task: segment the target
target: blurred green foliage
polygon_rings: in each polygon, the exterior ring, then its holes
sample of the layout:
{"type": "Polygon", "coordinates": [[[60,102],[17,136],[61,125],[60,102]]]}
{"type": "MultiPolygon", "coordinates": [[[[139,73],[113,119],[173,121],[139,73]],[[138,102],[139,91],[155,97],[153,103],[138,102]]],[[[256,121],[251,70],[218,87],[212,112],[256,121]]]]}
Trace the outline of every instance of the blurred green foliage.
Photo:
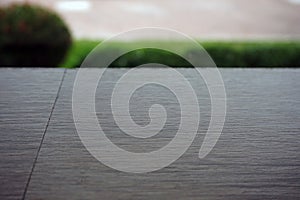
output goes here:
{"type": "Polygon", "coordinates": [[[280,41],[274,42],[265,42],[262,41],[258,42],[212,42],[204,43],[203,45],[217,64],[217,66],[224,67],[300,67],[300,42],[295,41],[285,42],[280,41]]]}
{"type": "Polygon", "coordinates": [[[59,65],[64,58],[71,44],[71,35],[67,27],[61,18],[55,13],[39,6],[27,4],[15,4],[5,7],[0,8],[0,66],[28,66],[32,67],[36,66],[41,67],[54,67],[59,65]]]}
{"type": "MultiPolygon", "coordinates": [[[[300,67],[300,42],[296,41],[278,41],[274,42],[266,41],[251,42],[227,41],[206,41],[202,42],[199,42],[210,55],[218,67],[300,67]]],[[[190,63],[183,59],[172,53],[157,49],[146,49],[146,48],[127,53],[116,60],[109,66],[114,67],[134,67],[142,64],[151,63],[159,63],[174,67],[191,67],[190,63]]],[[[72,68],[79,67],[90,51],[98,45],[101,41],[83,40],[78,40],[72,46],[65,61],[61,66],[63,67],[72,68]]],[[[160,46],[174,46],[178,48],[188,56],[192,55],[196,52],[185,43],[178,41],[169,42],[163,41],[138,41],[136,42],[116,42],[112,44],[110,49],[107,49],[107,53],[114,51],[117,52],[118,50],[141,45],[141,43],[145,46],[150,43],[159,43],[160,46]]]]}

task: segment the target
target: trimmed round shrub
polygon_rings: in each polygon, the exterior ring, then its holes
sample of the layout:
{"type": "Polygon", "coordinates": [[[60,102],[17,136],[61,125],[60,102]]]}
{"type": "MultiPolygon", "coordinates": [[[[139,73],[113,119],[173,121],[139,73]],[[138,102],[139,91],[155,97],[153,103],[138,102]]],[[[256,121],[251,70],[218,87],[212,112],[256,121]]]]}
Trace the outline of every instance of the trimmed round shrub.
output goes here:
{"type": "Polygon", "coordinates": [[[36,5],[22,4],[16,4],[1,8],[0,9],[0,66],[21,67],[27,66],[30,67],[54,67],[59,65],[63,60],[72,42],[70,32],[63,20],[55,13],[42,7],[36,5]]]}

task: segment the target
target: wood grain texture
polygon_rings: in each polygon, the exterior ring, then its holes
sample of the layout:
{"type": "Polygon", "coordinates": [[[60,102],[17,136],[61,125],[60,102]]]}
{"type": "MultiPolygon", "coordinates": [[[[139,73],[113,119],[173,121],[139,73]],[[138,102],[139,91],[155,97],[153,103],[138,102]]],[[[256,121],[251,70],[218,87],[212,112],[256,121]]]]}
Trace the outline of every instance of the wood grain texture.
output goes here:
{"type": "MultiPolygon", "coordinates": [[[[26,195],[26,199],[175,199],[299,199],[300,195],[300,122],[300,71],[296,69],[221,69],[227,92],[228,100],[228,111],[224,130],[217,144],[211,153],[203,159],[198,159],[198,152],[210,117],[209,108],[210,103],[207,92],[203,83],[198,81],[192,69],[179,69],[192,83],[200,100],[201,118],[198,135],[189,150],[180,158],[169,166],[158,171],[145,174],[132,174],[119,172],[104,165],[91,156],[81,143],[76,131],[72,116],[72,94],[73,82],[76,74],[76,70],[68,70],[66,75],[38,157],[26,195]]],[[[147,123],[147,118],[140,117],[148,113],[144,106],[154,102],[154,97],[164,101],[171,118],[160,136],[142,141],[132,140],[123,134],[117,127],[109,110],[109,93],[117,78],[127,69],[111,69],[102,83],[103,90],[97,91],[96,100],[96,109],[99,121],[106,131],[108,137],[123,148],[134,152],[148,151],[165,145],[167,141],[171,140],[179,118],[175,100],[172,95],[160,88],[151,87],[140,90],[133,98],[134,103],[132,107],[136,122],[142,124],[147,123]],[[133,145],[132,141],[138,144],[133,145]]],[[[25,146],[20,145],[19,149],[26,152],[27,145],[38,144],[38,137],[32,136],[36,143],[29,139],[25,146]]],[[[14,127],[9,122],[2,125],[9,133],[14,127]]],[[[5,171],[5,165],[1,163],[1,174],[2,178],[10,171],[5,171]]],[[[27,160],[30,166],[33,157],[27,158],[22,155],[16,157],[27,160]]],[[[34,129],[29,120],[24,126],[34,129]]],[[[15,182],[13,178],[7,180],[7,184],[15,182]]],[[[18,169],[18,165],[11,166],[12,170],[18,169]]],[[[32,79],[32,84],[36,85],[37,80],[32,79]]],[[[7,162],[16,163],[7,158],[7,162]]],[[[62,75],[54,70],[58,74],[57,79],[62,75]]],[[[39,72],[31,71],[31,75],[39,72]]],[[[16,195],[11,192],[9,197],[16,195]]],[[[53,91],[58,88],[55,84],[53,91]]],[[[2,95],[1,102],[5,102],[2,95]]],[[[19,187],[25,182],[21,181],[19,187]]],[[[19,84],[24,83],[20,80],[19,84]]]]}
{"type": "Polygon", "coordinates": [[[52,69],[48,70],[40,69],[9,69],[1,68],[0,71],[0,155],[0,199],[21,199],[37,153],[49,116],[54,101],[57,95],[58,88],[62,77],[63,69],[52,69]]]}

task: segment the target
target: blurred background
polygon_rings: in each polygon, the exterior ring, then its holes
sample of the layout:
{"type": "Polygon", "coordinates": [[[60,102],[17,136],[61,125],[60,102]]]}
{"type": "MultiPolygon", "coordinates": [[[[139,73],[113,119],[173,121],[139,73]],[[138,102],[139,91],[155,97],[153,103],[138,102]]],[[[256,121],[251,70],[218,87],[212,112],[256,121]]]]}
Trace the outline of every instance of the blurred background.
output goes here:
{"type": "MultiPolygon", "coordinates": [[[[258,1],[236,0],[189,0],[184,2],[179,0],[57,0],[0,0],[0,7],[0,33],[0,66],[13,66],[66,67],[70,68],[79,67],[86,56],[93,48],[103,40],[125,31],[143,27],[159,27],[173,29],[189,35],[200,42],[209,53],[219,67],[300,67],[300,0],[266,0],[258,1]],[[17,4],[22,7],[12,7],[17,4]]],[[[134,53],[120,61],[115,63],[115,67],[130,67],[135,64],[150,61],[175,60],[172,56],[168,57],[160,52],[154,52],[148,53],[143,51],[134,53]],[[132,59],[140,60],[132,63],[132,59]]],[[[168,36],[145,34],[140,34],[128,39],[134,41],[165,41],[173,39],[168,36]]],[[[174,61],[169,65],[174,66],[188,67],[181,62],[174,61]]],[[[115,46],[116,49],[129,45],[120,43],[115,46]]],[[[188,54],[192,54],[192,49],[183,49],[188,54]]],[[[166,45],[176,44],[171,42],[166,45]]]]}
{"type": "MultiPolygon", "coordinates": [[[[190,0],[186,1],[176,0],[153,0],[149,1],[137,0],[53,0],[49,1],[45,0],[2,0],[1,5],[10,4],[16,2],[27,2],[41,5],[56,11],[60,14],[69,26],[75,38],[83,38],[104,39],[124,31],[135,28],[147,26],[161,27],[174,29],[185,33],[193,37],[201,39],[286,39],[300,39],[300,0],[264,0],[260,1],[238,0],[190,0]]],[[[152,37],[148,35],[139,37],[152,37]]]]}

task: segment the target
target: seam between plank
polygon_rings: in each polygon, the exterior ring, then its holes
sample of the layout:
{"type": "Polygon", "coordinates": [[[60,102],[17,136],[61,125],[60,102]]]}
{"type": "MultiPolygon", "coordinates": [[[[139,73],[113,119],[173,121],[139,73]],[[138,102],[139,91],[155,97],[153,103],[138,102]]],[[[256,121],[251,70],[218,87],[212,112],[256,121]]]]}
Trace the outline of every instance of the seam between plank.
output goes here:
{"type": "Polygon", "coordinates": [[[32,175],[34,171],[36,164],[44,139],[50,123],[50,121],[52,117],[53,112],[55,108],[55,106],[59,97],[59,96],[62,86],[66,73],[67,70],[65,68],[64,70],[57,93],[51,109],[50,114],[47,121],[42,137],[41,141],[36,154],[31,170],[25,187],[24,192],[22,196],[22,200],[24,200],[26,196],[26,195],[32,175]]]}

